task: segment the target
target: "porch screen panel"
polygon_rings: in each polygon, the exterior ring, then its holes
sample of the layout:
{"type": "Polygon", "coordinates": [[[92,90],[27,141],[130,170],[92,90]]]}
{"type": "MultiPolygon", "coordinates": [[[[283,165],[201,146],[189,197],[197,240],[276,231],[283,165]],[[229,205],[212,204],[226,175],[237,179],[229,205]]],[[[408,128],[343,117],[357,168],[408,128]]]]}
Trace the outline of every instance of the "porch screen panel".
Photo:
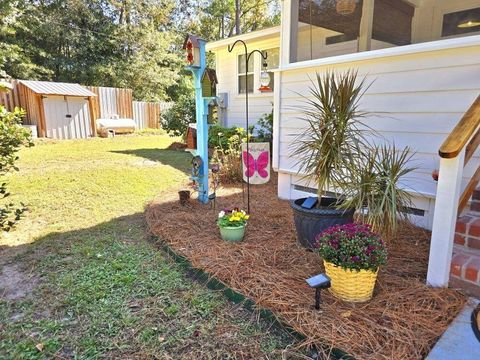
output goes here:
{"type": "Polygon", "coordinates": [[[374,7],[374,15],[373,22],[372,39],[399,46],[411,44],[412,32],[412,20],[414,15],[415,9],[412,5],[400,0],[375,0],[374,7]]]}
{"type": "Polygon", "coordinates": [[[301,61],[315,59],[337,55],[344,53],[356,52],[362,12],[362,0],[355,3],[355,7],[352,13],[348,14],[340,14],[337,10],[337,0],[298,0],[298,23],[296,24],[297,40],[297,44],[295,61],[301,61]]]}

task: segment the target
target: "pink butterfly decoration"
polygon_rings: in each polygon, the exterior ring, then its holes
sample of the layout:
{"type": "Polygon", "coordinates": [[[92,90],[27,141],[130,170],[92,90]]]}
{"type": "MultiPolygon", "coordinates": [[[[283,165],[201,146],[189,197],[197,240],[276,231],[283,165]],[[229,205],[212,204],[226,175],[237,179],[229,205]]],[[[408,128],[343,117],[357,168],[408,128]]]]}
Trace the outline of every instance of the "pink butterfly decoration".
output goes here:
{"type": "Polygon", "coordinates": [[[263,178],[268,178],[268,172],[266,169],[269,163],[269,153],[266,151],[261,152],[256,160],[249,152],[243,151],[243,161],[246,167],[245,175],[249,178],[253,176],[258,171],[259,176],[263,178]]]}

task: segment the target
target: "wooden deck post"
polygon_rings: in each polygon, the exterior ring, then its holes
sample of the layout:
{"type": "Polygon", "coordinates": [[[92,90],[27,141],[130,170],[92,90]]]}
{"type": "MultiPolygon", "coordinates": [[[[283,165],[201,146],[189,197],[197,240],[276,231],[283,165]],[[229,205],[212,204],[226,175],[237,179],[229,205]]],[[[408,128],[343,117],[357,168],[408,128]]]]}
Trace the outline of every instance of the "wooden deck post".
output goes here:
{"type": "Polygon", "coordinates": [[[436,198],[429,259],[427,278],[427,284],[436,287],[447,287],[449,282],[450,269],[457,216],[457,211],[460,195],[464,164],[465,152],[464,148],[457,157],[451,158],[441,158],[440,162],[439,177],[436,198]]]}
{"type": "Polygon", "coordinates": [[[45,116],[45,111],[44,106],[43,99],[42,95],[37,95],[35,94],[34,96],[37,102],[37,106],[39,117],[39,131],[40,137],[47,137],[46,121],[45,116]]]}
{"type": "Polygon", "coordinates": [[[375,0],[364,0],[363,3],[362,14],[359,32],[358,49],[359,52],[366,51],[371,51],[371,44],[373,27],[373,23],[375,0]]]}
{"type": "Polygon", "coordinates": [[[281,13],[281,23],[280,42],[282,51],[280,53],[280,68],[291,63],[296,62],[297,54],[297,32],[296,28],[298,27],[298,10],[299,0],[283,0],[281,3],[282,8],[281,13]]]}
{"type": "Polygon", "coordinates": [[[91,128],[92,132],[92,137],[96,137],[97,136],[96,125],[96,115],[94,99],[92,96],[89,96],[88,99],[89,112],[91,128]]]}

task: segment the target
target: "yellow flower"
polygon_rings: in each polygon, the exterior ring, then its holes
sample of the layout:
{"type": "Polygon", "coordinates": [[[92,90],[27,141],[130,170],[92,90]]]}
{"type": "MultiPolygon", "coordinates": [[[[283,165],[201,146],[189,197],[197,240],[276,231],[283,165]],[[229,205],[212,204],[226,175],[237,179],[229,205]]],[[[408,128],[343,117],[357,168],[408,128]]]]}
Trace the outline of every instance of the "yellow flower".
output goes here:
{"type": "Polygon", "coordinates": [[[232,216],[231,218],[230,216],[230,221],[240,221],[240,218],[236,216],[232,216]]]}
{"type": "Polygon", "coordinates": [[[244,218],[246,220],[248,220],[250,216],[249,215],[245,215],[244,218]]]}

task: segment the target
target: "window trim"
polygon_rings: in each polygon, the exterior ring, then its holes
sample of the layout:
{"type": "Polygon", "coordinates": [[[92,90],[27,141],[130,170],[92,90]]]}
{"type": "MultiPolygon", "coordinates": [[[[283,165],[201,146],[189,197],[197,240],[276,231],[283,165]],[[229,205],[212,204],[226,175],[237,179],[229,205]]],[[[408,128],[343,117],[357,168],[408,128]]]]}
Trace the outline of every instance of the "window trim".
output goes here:
{"type": "Polygon", "coordinates": [[[244,73],[240,73],[239,67],[240,63],[239,57],[244,56],[246,55],[243,53],[239,53],[239,52],[235,54],[236,58],[236,94],[241,96],[243,95],[244,96],[247,92],[249,95],[255,93],[255,81],[256,75],[255,77],[256,68],[255,70],[256,61],[255,56],[251,57],[249,61],[253,61],[252,70],[251,72],[248,72],[248,66],[245,70],[247,71],[244,73]],[[248,85],[245,93],[241,93],[240,90],[240,76],[247,76],[249,75],[253,75],[253,87],[252,92],[248,92],[248,85]]]}

